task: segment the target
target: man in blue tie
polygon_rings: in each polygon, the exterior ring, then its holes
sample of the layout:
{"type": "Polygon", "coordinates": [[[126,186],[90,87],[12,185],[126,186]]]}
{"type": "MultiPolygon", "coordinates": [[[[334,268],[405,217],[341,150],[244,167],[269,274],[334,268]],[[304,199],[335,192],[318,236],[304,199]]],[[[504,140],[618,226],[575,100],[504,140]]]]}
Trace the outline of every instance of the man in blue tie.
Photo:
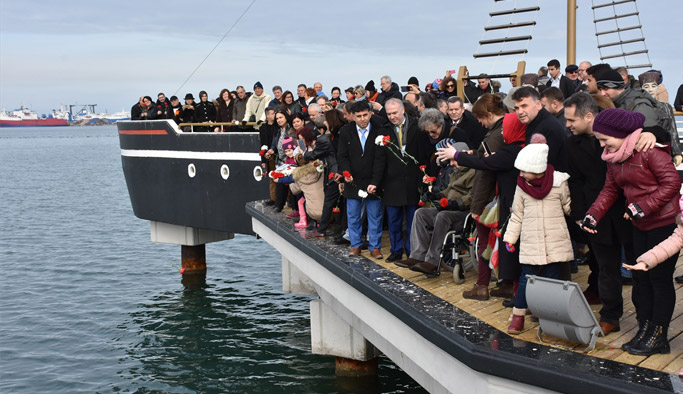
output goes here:
{"type": "Polygon", "coordinates": [[[381,119],[371,119],[373,114],[367,101],[363,100],[352,104],[350,110],[354,120],[345,125],[340,131],[337,157],[339,170],[345,178],[344,193],[347,203],[347,211],[348,227],[351,246],[349,256],[360,256],[362,222],[361,215],[364,202],[368,221],[368,236],[369,248],[372,257],[379,259],[384,258],[381,251],[382,221],[382,203],[377,194],[379,185],[381,184],[386,162],[385,148],[375,144],[375,139],[379,136],[387,135],[391,132],[382,125],[381,119]]]}

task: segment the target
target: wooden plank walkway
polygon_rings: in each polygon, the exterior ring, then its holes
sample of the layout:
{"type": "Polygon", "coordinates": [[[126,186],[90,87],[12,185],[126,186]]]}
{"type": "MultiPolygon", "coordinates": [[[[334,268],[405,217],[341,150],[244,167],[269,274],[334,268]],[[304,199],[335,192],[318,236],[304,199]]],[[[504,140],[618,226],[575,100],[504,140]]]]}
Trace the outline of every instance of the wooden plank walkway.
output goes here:
{"type": "MultiPolygon", "coordinates": [[[[671,346],[671,354],[659,354],[648,357],[631,355],[621,350],[621,345],[631,339],[637,331],[637,322],[635,318],[635,309],[631,301],[631,286],[623,286],[624,314],[620,323],[621,331],[598,338],[595,349],[588,353],[592,356],[657,370],[677,375],[683,367],[683,285],[675,284],[676,288],[677,301],[669,331],[669,338],[671,346]]],[[[451,272],[443,270],[441,276],[434,278],[428,278],[424,275],[382,260],[373,259],[367,250],[363,250],[361,255],[419,286],[507,334],[508,320],[512,310],[502,306],[503,299],[493,297],[486,301],[469,300],[462,297],[462,292],[471,288],[476,281],[476,272],[472,270],[466,272],[466,282],[460,285],[454,283],[451,272]]],[[[551,337],[546,334],[544,340],[546,345],[568,350],[581,352],[585,345],[551,337]]],[[[531,342],[540,343],[537,338],[538,323],[532,322],[527,317],[524,331],[516,337],[531,342]]],[[[585,290],[590,271],[587,265],[579,266],[579,272],[572,275],[572,280],[576,282],[585,290]]],[[[388,237],[385,232],[382,243],[382,251],[385,257],[390,254],[388,237]]],[[[675,276],[683,275],[683,257],[679,257],[675,276]]],[[[591,305],[591,308],[599,320],[600,305],[591,305]]],[[[492,282],[490,288],[494,287],[492,282]]]]}

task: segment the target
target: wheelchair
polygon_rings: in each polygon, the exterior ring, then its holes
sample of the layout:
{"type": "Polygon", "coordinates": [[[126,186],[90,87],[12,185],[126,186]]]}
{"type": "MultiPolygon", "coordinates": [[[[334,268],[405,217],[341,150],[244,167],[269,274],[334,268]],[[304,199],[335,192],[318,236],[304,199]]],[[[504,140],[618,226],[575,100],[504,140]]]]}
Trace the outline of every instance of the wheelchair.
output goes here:
{"type": "Polygon", "coordinates": [[[465,272],[473,268],[476,273],[478,269],[478,236],[474,219],[470,212],[465,219],[462,229],[457,229],[449,231],[444,238],[440,258],[439,271],[442,264],[446,270],[452,271],[453,279],[456,284],[462,284],[465,280],[465,272]]]}

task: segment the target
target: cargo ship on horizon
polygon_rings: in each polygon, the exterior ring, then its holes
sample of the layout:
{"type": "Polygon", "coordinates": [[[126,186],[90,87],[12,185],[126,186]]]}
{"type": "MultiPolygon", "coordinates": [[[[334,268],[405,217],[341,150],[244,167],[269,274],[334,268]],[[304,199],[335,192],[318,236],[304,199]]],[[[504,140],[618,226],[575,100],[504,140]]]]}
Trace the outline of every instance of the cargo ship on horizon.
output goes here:
{"type": "Polygon", "coordinates": [[[53,110],[51,114],[39,116],[38,114],[22,105],[20,108],[12,111],[4,111],[0,112],[0,127],[46,127],[69,126],[70,116],[69,111],[59,110],[61,111],[53,110]]]}

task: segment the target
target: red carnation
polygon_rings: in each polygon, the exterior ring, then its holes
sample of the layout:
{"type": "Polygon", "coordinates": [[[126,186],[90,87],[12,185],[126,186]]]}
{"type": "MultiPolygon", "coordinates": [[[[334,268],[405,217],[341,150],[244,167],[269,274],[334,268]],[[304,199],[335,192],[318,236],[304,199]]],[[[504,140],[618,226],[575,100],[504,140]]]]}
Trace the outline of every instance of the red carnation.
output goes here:
{"type": "Polygon", "coordinates": [[[340,208],[336,207],[334,207],[332,211],[334,213],[338,213],[340,212],[340,208]]]}
{"type": "Polygon", "coordinates": [[[440,199],[440,203],[441,207],[446,208],[448,206],[449,202],[449,201],[446,197],[440,199]]]}
{"type": "Polygon", "coordinates": [[[180,269],[180,273],[183,274],[184,274],[185,270],[185,267],[184,267],[180,269]]]}
{"type": "Polygon", "coordinates": [[[502,233],[500,231],[496,230],[494,233],[496,237],[500,238],[501,236],[502,238],[502,233]]]}
{"type": "Polygon", "coordinates": [[[331,180],[333,179],[336,174],[331,172],[328,176],[328,179],[331,180]]]}
{"type": "Polygon", "coordinates": [[[431,184],[433,182],[436,180],[436,177],[427,177],[426,181],[431,184]]]}
{"type": "Polygon", "coordinates": [[[420,165],[419,168],[423,173],[426,171],[426,165],[420,165]]]}
{"type": "Polygon", "coordinates": [[[471,236],[466,239],[470,242],[472,242],[476,240],[476,237],[472,236],[471,236]]]}
{"type": "Polygon", "coordinates": [[[390,143],[390,136],[386,135],[388,136],[384,136],[382,139],[383,144],[385,145],[389,143],[390,143]]]}
{"type": "Polygon", "coordinates": [[[343,176],[346,178],[350,178],[351,176],[350,172],[348,171],[343,171],[343,176]]]}
{"type": "Polygon", "coordinates": [[[263,156],[264,155],[266,151],[264,150],[260,150],[259,152],[259,156],[263,156]]]}
{"type": "Polygon", "coordinates": [[[424,206],[424,201],[420,200],[418,203],[419,208],[420,207],[424,206]]]}
{"type": "Polygon", "coordinates": [[[281,178],[285,175],[284,174],[280,172],[272,171],[271,174],[272,178],[276,179],[281,178]]]}

